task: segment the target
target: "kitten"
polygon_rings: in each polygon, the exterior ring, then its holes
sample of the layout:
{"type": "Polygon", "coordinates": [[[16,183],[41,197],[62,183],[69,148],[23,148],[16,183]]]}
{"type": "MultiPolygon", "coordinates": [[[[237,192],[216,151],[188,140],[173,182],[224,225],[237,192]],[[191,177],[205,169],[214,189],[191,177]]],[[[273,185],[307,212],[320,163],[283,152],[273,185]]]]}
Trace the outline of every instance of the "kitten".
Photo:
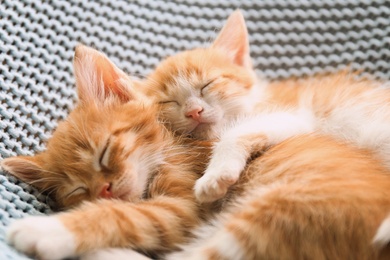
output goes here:
{"type": "Polygon", "coordinates": [[[35,156],[23,156],[5,159],[0,163],[4,169],[53,196],[61,208],[73,208],[73,210],[51,216],[37,216],[15,221],[8,230],[8,242],[19,250],[43,259],[58,259],[75,256],[91,250],[109,247],[129,247],[144,252],[160,253],[172,250],[189,237],[191,229],[199,224],[211,210],[206,206],[199,207],[194,198],[192,190],[195,181],[205,169],[209,148],[209,142],[190,141],[183,138],[174,138],[157,119],[157,108],[134,89],[134,83],[102,54],[90,48],[81,46],[76,49],[74,67],[79,97],[77,106],[65,121],[60,123],[47,145],[47,150],[35,156]],[[77,206],[82,201],[89,201],[77,206]]]}
{"type": "MultiPolygon", "coordinates": [[[[261,156],[251,161],[240,177],[239,182],[233,185],[224,199],[226,203],[222,212],[211,224],[206,224],[199,230],[197,239],[190,243],[183,245],[182,250],[166,255],[164,259],[174,260],[183,259],[300,259],[388,259],[390,255],[389,246],[380,251],[380,245],[373,244],[372,241],[379,227],[390,211],[390,183],[389,172],[368,151],[356,148],[331,138],[314,134],[308,134],[291,138],[272,147],[261,156]]],[[[129,259],[135,254],[124,249],[111,249],[99,251],[86,255],[86,259],[129,259]]]]}
{"type": "Polygon", "coordinates": [[[200,201],[213,201],[224,196],[228,188],[237,181],[246,164],[247,159],[255,152],[276,144],[293,136],[318,131],[362,148],[370,149],[390,170],[390,89],[385,89],[383,83],[361,79],[357,81],[352,74],[341,72],[333,75],[316,77],[300,80],[289,80],[268,83],[256,77],[250,58],[248,36],[244,18],[240,12],[236,11],[229,18],[211,47],[186,51],[163,61],[149,77],[147,95],[154,97],[156,102],[161,105],[161,117],[169,128],[179,134],[186,134],[198,139],[219,139],[213,150],[213,155],[204,176],[197,181],[195,188],[196,197],[200,201]]]}

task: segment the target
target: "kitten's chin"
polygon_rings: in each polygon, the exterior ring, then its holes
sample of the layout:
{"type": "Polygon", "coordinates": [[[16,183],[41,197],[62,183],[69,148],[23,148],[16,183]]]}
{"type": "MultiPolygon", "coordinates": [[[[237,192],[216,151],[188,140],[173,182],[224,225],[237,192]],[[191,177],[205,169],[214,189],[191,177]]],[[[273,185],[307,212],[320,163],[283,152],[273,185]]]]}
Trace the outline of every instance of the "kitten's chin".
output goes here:
{"type": "Polygon", "coordinates": [[[208,140],[217,138],[217,135],[218,131],[216,130],[217,126],[215,123],[201,123],[195,128],[194,128],[190,134],[193,138],[201,140],[208,140]]]}

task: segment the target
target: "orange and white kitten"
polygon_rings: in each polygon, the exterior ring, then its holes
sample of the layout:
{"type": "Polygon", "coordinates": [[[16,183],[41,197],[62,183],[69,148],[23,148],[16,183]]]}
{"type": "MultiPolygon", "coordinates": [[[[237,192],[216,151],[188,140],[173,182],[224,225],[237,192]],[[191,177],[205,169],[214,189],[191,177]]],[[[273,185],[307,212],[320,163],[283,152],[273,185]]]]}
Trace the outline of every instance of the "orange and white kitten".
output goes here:
{"type": "Polygon", "coordinates": [[[208,155],[208,142],[188,141],[173,137],[157,119],[157,107],[149,102],[133,88],[134,83],[102,54],[90,48],[81,46],[76,49],[74,67],[79,97],[77,106],[65,121],[61,122],[48,143],[47,150],[35,156],[24,156],[8,158],[1,162],[1,166],[6,170],[42,190],[47,190],[59,204],[61,208],[74,207],[69,211],[51,216],[37,216],[15,221],[8,230],[7,239],[9,243],[19,250],[42,259],[59,259],[79,255],[92,250],[110,247],[122,247],[133,248],[146,253],[158,253],[170,251],[189,237],[191,229],[199,224],[207,213],[205,205],[200,208],[193,195],[193,188],[195,181],[204,170],[208,155]],[[74,206],[85,200],[89,201],[78,207],[74,206]]]}
{"type": "Polygon", "coordinates": [[[211,47],[187,51],[164,60],[148,78],[148,95],[156,98],[156,102],[161,103],[161,117],[170,129],[181,134],[187,134],[199,139],[211,139],[218,138],[219,142],[215,145],[210,163],[203,177],[198,180],[195,187],[196,196],[201,201],[213,201],[224,196],[228,188],[237,181],[252,153],[281,142],[293,136],[318,131],[361,148],[370,149],[390,170],[390,89],[385,89],[383,83],[365,80],[356,80],[353,75],[343,72],[334,75],[318,77],[301,80],[288,80],[280,82],[268,83],[256,77],[250,58],[248,36],[244,18],[240,12],[236,11],[230,17],[211,47]]]}

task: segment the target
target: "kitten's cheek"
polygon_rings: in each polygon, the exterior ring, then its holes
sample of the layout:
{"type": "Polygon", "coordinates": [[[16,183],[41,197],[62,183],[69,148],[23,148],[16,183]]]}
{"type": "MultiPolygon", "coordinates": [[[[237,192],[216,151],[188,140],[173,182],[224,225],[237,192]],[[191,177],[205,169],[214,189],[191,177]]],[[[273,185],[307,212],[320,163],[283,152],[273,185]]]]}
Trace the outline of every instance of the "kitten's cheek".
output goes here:
{"type": "Polygon", "coordinates": [[[30,217],[20,220],[18,220],[12,223],[7,231],[7,242],[18,250],[29,255],[38,257],[40,259],[61,259],[74,256],[76,248],[74,236],[72,234],[62,223],[57,217],[39,216],[34,217],[30,217]]]}

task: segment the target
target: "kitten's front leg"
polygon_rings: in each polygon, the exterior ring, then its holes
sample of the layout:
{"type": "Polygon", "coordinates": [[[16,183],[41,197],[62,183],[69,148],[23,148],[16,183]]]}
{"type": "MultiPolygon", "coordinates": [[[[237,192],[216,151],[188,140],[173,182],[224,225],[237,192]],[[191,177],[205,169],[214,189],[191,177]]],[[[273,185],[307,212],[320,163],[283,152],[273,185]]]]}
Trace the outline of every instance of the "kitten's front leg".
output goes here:
{"type": "MultiPolygon", "coordinates": [[[[38,257],[40,259],[61,259],[76,256],[76,241],[74,236],[63,224],[59,219],[53,216],[37,216],[35,217],[31,217],[17,221],[10,226],[7,235],[8,242],[17,249],[29,255],[38,257]]],[[[117,248],[111,248],[109,249],[101,249],[84,254],[79,258],[82,260],[97,260],[112,259],[119,260],[123,259],[144,260],[151,259],[131,249],[117,248]]]]}
{"type": "Polygon", "coordinates": [[[52,216],[30,217],[15,221],[8,230],[8,242],[19,250],[30,255],[36,256],[40,259],[61,259],[80,255],[103,248],[113,247],[128,248],[149,252],[165,252],[176,248],[178,243],[185,241],[188,237],[189,231],[198,224],[198,208],[194,200],[188,192],[188,187],[175,187],[176,191],[183,189],[186,199],[176,196],[172,197],[160,195],[148,200],[135,204],[129,202],[112,200],[103,200],[92,203],[86,203],[71,211],[62,213],[52,216]]]}
{"type": "Polygon", "coordinates": [[[254,146],[256,147],[256,151],[263,151],[269,142],[266,136],[262,134],[254,135],[242,136],[235,138],[231,138],[223,139],[215,145],[210,162],[204,174],[196,183],[194,189],[197,200],[203,202],[211,202],[223,197],[226,193],[229,187],[237,181],[243,169],[245,168],[247,160],[250,156],[251,150],[254,150],[254,146]]]}
{"type": "Polygon", "coordinates": [[[40,259],[63,259],[63,258],[75,256],[76,252],[76,241],[74,236],[56,216],[34,216],[13,222],[10,226],[7,232],[7,240],[9,244],[13,246],[18,250],[32,256],[38,257],[40,259]]]}
{"type": "Polygon", "coordinates": [[[285,112],[275,112],[242,119],[224,133],[216,144],[213,150],[210,162],[204,174],[196,183],[194,188],[196,198],[202,202],[211,202],[223,197],[226,193],[229,187],[237,181],[251,154],[261,151],[268,146],[276,144],[293,136],[300,134],[309,133],[314,131],[314,122],[312,114],[306,111],[298,111],[292,112],[289,111],[285,112]]]}

